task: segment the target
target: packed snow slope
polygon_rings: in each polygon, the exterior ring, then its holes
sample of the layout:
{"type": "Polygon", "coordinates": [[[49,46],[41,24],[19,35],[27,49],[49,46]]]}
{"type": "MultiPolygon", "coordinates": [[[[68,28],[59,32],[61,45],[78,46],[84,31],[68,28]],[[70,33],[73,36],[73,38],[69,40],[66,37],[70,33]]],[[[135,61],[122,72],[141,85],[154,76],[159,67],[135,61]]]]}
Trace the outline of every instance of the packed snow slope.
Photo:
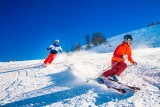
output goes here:
{"type": "Polygon", "coordinates": [[[115,91],[104,86],[99,84],[92,80],[87,83],[84,82],[89,78],[94,77],[110,65],[110,59],[113,53],[95,53],[83,52],[75,53],[69,56],[64,54],[64,56],[58,55],[53,63],[46,68],[42,68],[38,66],[44,60],[30,61],[15,62],[5,63],[0,63],[0,105],[6,107],[27,106],[40,106],[63,107],[120,107],[124,106],[135,107],[160,107],[160,55],[160,48],[152,48],[148,49],[144,49],[138,50],[133,51],[134,60],[137,61],[138,65],[128,67],[125,71],[119,78],[120,81],[128,85],[140,87],[142,90],[135,92],[130,89],[122,87],[127,90],[127,94],[122,94],[115,91]],[[67,63],[64,58],[65,56],[67,63]]]}
{"type": "MultiPolygon", "coordinates": [[[[98,53],[99,52],[106,52],[107,45],[103,45],[98,47],[94,49],[97,53],[89,51],[83,51],[75,53],[69,54],[59,54],[55,59],[52,64],[44,68],[40,67],[44,60],[39,60],[23,61],[0,63],[0,106],[5,107],[38,107],[42,106],[51,107],[160,107],[160,48],[159,46],[160,42],[152,39],[142,40],[148,37],[149,38],[153,38],[157,37],[159,40],[159,32],[155,30],[160,26],[155,26],[147,28],[141,29],[133,32],[137,32],[137,35],[141,35],[139,42],[136,42],[136,35],[134,35],[134,42],[133,59],[139,64],[136,66],[130,66],[130,64],[127,60],[126,62],[129,66],[122,74],[119,78],[119,81],[125,84],[132,86],[136,86],[141,88],[141,90],[136,92],[124,86],[119,86],[127,91],[124,95],[112,89],[108,88],[104,85],[99,84],[92,80],[87,83],[85,83],[88,78],[94,78],[110,65],[110,63],[113,52],[107,53],[98,53]],[[146,34],[144,38],[141,34],[144,29],[148,33],[149,29],[153,31],[154,36],[149,36],[146,34]],[[141,48],[143,47],[134,43],[141,44],[146,44],[145,47],[151,47],[149,48],[141,48]],[[148,41],[146,40],[153,40],[152,42],[148,41]]],[[[116,45],[109,48],[109,50],[113,50],[119,42],[120,44],[124,34],[110,39],[111,43],[116,45]],[[120,39],[115,39],[119,37],[120,39]]]]}

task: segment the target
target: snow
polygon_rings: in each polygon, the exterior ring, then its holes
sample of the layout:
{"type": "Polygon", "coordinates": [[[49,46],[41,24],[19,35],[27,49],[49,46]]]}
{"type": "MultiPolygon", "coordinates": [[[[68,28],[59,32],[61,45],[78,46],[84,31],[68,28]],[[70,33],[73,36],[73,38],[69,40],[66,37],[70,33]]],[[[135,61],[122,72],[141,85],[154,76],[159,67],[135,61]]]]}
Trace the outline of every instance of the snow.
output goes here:
{"type": "MultiPolygon", "coordinates": [[[[58,54],[53,63],[44,68],[38,66],[43,63],[44,59],[40,60],[35,60],[12,62],[0,62],[0,106],[9,107],[14,107],[18,106],[25,107],[39,106],[54,107],[159,107],[160,105],[160,48],[159,46],[160,42],[152,38],[158,37],[160,30],[154,31],[160,27],[156,26],[133,31],[131,32],[136,35],[141,35],[141,40],[137,37],[137,46],[136,43],[136,38],[133,47],[133,59],[139,64],[136,66],[130,66],[118,77],[121,82],[127,84],[131,86],[136,86],[141,88],[141,90],[136,92],[124,86],[119,86],[124,88],[128,93],[122,94],[112,89],[108,88],[104,85],[99,84],[92,80],[86,83],[86,79],[95,77],[101,73],[105,69],[109,67],[110,65],[112,54],[112,49],[105,50],[106,45],[104,44],[91,50],[87,51],[83,51],[77,52],[70,54],[58,54]],[[147,48],[139,46],[140,42],[143,38],[146,41],[143,41],[147,48]],[[147,39],[154,40],[147,43],[147,39]],[[153,34],[153,36],[147,36],[147,31],[149,35],[153,34]],[[144,38],[142,35],[144,34],[146,34],[144,38]]],[[[115,44],[116,45],[110,48],[113,48],[120,43],[121,43],[121,39],[114,39],[120,37],[123,39],[120,35],[109,39],[111,44],[115,44]]],[[[127,61],[125,62],[129,65],[131,64],[127,61]]]]}
{"type": "Polygon", "coordinates": [[[140,49],[151,48],[160,47],[160,30],[157,29],[160,29],[160,25],[157,25],[149,27],[136,30],[129,32],[119,35],[116,36],[109,39],[108,38],[108,43],[106,44],[101,45],[90,50],[93,51],[102,53],[109,52],[113,52],[114,50],[123,40],[124,35],[129,34],[133,36],[134,41],[133,42],[133,46],[132,44],[133,49],[140,49]],[[111,44],[111,48],[110,46],[111,44]]]}

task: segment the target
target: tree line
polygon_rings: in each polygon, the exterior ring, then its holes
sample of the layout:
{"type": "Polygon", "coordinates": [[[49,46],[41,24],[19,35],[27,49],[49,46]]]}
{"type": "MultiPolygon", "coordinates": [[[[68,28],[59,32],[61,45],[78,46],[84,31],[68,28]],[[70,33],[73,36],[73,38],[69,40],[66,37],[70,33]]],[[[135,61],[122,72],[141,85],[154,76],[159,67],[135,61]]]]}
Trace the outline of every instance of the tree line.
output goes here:
{"type": "Polygon", "coordinates": [[[160,22],[151,22],[153,23],[149,23],[147,26],[147,27],[151,26],[158,25],[160,24],[160,22]]]}
{"type": "MultiPolygon", "coordinates": [[[[97,32],[95,34],[94,32],[90,38],[90,35],[88,34],[86,34],[85,37],[86,44],[84,48],[87,49],[91,49],[91,47],[101,45],[102,43],[106,43],[107,41],[106,37],[103,35],[101,34],[103,33],[97,32]]],[[[83,50],[82,49],[82,45],[79,43],[77,43],[71,46],[71,51],[74,51],[72,52],[77,51],[83,50]]],[[[69,52],[69,50],[66,50],[64,51],[69,52]]]]}

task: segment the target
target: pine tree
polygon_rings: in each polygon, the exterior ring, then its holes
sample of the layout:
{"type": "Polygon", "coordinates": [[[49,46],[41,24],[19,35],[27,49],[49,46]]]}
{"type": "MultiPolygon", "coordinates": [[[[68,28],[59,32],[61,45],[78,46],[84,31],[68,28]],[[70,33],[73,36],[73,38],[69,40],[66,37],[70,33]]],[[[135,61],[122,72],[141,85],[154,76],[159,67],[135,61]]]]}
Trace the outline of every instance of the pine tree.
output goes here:
{"type": "Polygon", "coordinates": [[[106,39],[102,34],[103,33],[97,32],[99,33],[93,33],[92,40],[92,44],[93,42],[94,46],[96,46],[100,44],[101,45],[103,43],[107,42],[106,39]]]}
{"type": "Polygon", "coordinates": [[[97,42],[95,33],[93,33],[92,36],[92,44],[95,46],[97,46],[97,42]]]}
{"type": "Polygon", "coordinates": [[[87,33],[86,38],[86,49],[90,49],[91,48],[90,37],[87,33]]]}
{"type": "Polygon", "coordinates": [[[97,33],[98,39],[98,44],[100,44],[100,46],[103,42],[103,37],[101,33],[97,33]]]}

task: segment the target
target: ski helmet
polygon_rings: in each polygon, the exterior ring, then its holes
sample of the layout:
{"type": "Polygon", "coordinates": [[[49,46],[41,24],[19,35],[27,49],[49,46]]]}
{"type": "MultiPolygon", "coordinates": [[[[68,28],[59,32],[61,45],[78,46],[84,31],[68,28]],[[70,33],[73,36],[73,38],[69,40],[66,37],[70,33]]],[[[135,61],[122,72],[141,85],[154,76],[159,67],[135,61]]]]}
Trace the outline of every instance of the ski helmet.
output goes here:
{"type": "Polygon", "coordinates": [[[59,40],[55,40],[55,42],[59,43],[60,41],[59,40]]]}
{"type": "Polygon", "coordinates": [[[124,40],[129,40],[133,41],[133,37],[130,35],[125,35],[124,38],[124,40]]]}

